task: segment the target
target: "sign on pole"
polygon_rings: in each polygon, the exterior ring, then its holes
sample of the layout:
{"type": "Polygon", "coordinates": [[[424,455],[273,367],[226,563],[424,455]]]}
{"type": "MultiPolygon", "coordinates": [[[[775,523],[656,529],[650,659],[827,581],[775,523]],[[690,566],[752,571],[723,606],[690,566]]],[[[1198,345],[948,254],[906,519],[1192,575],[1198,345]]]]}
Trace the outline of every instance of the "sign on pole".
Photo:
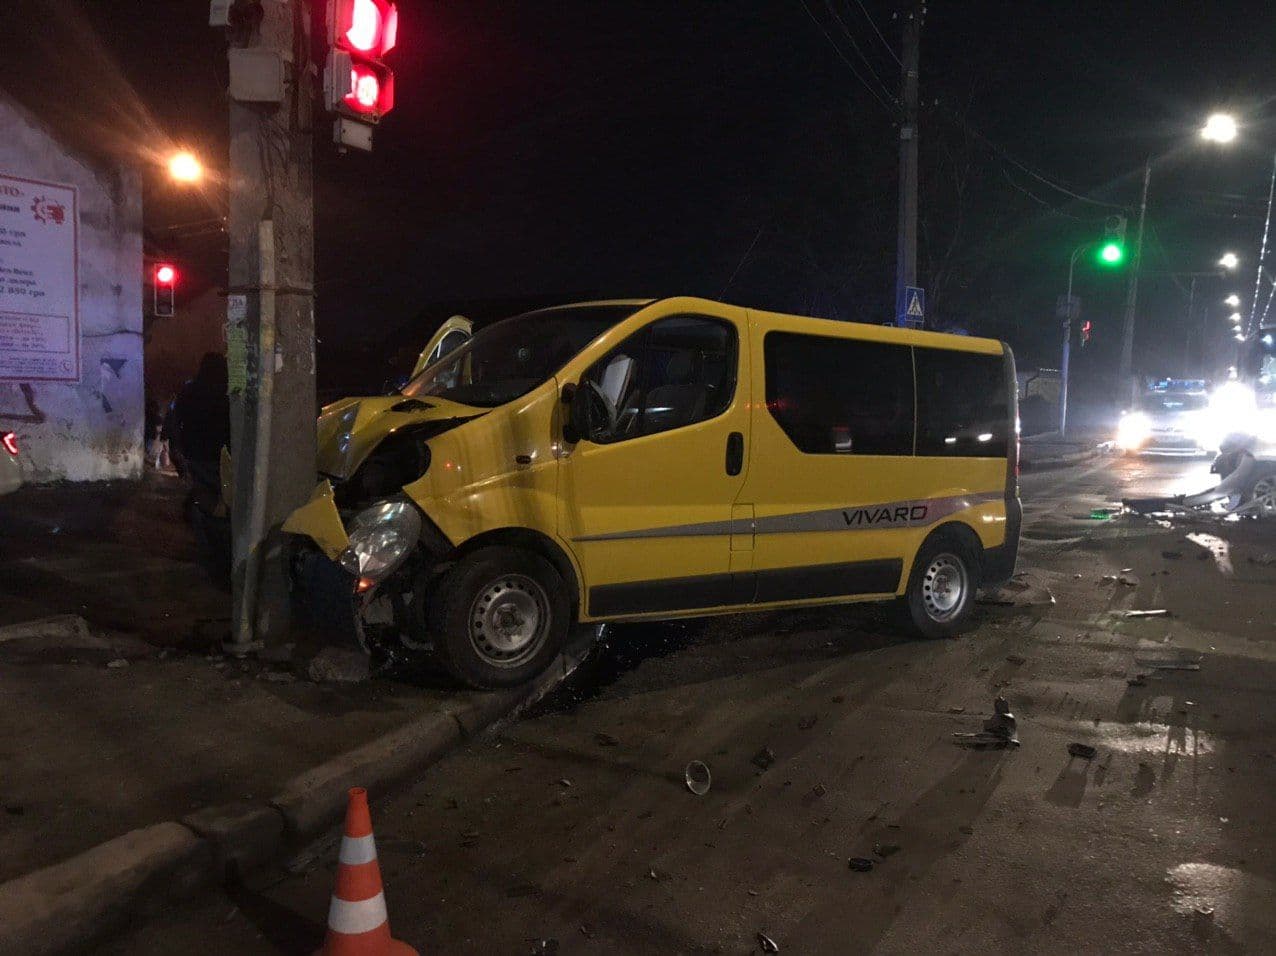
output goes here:
{"type": "Polygon", "coordinates": [[[80,331],[78,311],[77,245],[78,214],[75,186],[50,183],[0,173],[0,381],[80,381],[80,331]]]}
{"type": "Polygon", "coordinates": [[[902,327],[923,328],[925,316],[925,290],[920,287],[905,286],[903,290],[902,298],[897,304],[897,317],[896,324],[902,327]]]}
{"type": "Polygon", "coordinates": [[[1080,314],[1081,302],[1080,297],[1074,296],[1061,295],[1057,297],[1056,308],[1056,316],[1058,319],[1070,321],[1077,319],[1080,314]]]}

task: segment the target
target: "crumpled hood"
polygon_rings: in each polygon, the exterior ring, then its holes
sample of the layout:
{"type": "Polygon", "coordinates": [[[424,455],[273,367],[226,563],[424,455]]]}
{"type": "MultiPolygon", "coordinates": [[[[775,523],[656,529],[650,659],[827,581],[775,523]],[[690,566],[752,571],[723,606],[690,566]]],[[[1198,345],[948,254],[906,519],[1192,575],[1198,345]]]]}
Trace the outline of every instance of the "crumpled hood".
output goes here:
{"type": "Polygon", "coordinates": [[[485,414],[486,410],[470,407],[434,397],[418,399],[397,395],[341,399],[323,408],[318,419],[318,471],[322,474],[340,480],[349,478],[370,453],[389,435],[408,426],[432,422],[439,422],[441,432],[468,419],[485,414]]]}

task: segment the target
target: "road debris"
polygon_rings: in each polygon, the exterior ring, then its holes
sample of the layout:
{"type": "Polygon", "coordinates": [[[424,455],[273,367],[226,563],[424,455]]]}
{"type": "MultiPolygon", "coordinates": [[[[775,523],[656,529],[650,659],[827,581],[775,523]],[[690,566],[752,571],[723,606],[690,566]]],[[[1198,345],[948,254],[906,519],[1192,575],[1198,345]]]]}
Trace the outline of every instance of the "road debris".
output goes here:
{"type": "Polygon", "coordinates": [[[1144,652],[1135,654],[1134,662],[1141,666],[1161,670],[1177,670],[1200,671],[1201,656],[1192,657],[1185,653],[1168,655],[1144,652]]]}
{"type": "Polygon", "coordinates": [[[1020,746],[1017,734],[1017,722],[1009,707],[1008,701],[1000,696],[993,701],[994,715],[986,721],[981,732],[971,733],[953,733],[954,741],[961,746],[976,747],[993,747],[1020,746]]]}
{"type": "Polygon", "coordinates": [[[762,932],[758,932],[756,937],[758,944],[763,952],[774,954],[780,952],[778,944],[766,934],[762,932]]]}
{"type": "Polygon", "coordinates": [[[899,844],[889,843],[879,843],[874,845],[873,852],[878,857],[884,859],[898,852],[901,848],[899,844]]]}
{"type": "Polygon", "coordinates": [[[870,872],[874,867],[874,860],[862,857],[853,857],[848,860],[848,866],[852,871],[859,872],[870,872]]]}
{"type": "Polygon", "coordinates": [[[766,771],[775,764],[777,758],[773,751],[768,747],[764,747],[754,755],[751,761],[759,770],[766,771]]]}
{"type": "Polygon", "coordinates": [[[573,784],[571,780],[567,778],[562,778],[558,780],[558,784],[566,788],[571,788],[573,784]]]}
{"type": "Polygon", "coordinates": [[[956,715],[964,713],[965,709],[963,706],[952,706],[954,707],[949,707],[947,713],[956,715]]]}
{"type": "Polygon", "coordinates": [[[1172,560],[1181,559],[1183,556],[1183,552],[1175,550],[1163,550],[1161,553],[1161,558],[1168,560],[1172,560]]]}
{"type": "Polygon", "coordinates": [[[1146,687],[1148,682],[1146,673],[1138,673],[1126,680],[1127,686],[1134,687],[1146,687]]]}
{"type": "Polygon", "coordinates": [[[1247,562],[1249,563],[1267,567],[1276,566],[1276,553],[1266,552],[1257,556],[1247,556],[1247,562]]]}
{"type": "Polygon", "coordinates": [[[594,737],[595,743],[604,747],[614,747],[619,746],[620,742],[618,738],[606,732],[595,732],[594,737]]]}
{"type": "Polygon", "coordinates": [[[1009,663],[1015,665],[1021,665],[1026,663],[1026,658],[1017,654],[1010,654],[1005,657],[1005,660],[1009,663]]]}
{"type": "Polygon", "coordinates": [[[1117,583],[1130,587],[1138,587],[1140,583],[1140,579],[1135,575],[1123,572],[1117,579],[1117,583]]]}
{"type": "Polygon", "coordinates": [[[815,715],[806,715],[801,718],[798,723],[798,728],[801,730],[809,730],[813,728],[817,722],[819,716],[815,715]]]}
{"type": "Polygon", "coordinates": [[[112,669],[124,668],[129,666],[129,660],[122,658],[117,658],[107,662],[106,667],[112,669]]]}
{"type": "Polygon", "coordinates": [[[1068,753],[1073,757],[1089,760],[1094,758],[1097,752],[1095,747],[1090,745],[1077,742],[1073,742],[1068,745],[1068,753]]]}
{"type": "Polygon", "coordinates": [[[684,780],[688,790],[697,796],[703,796],[710,791],[712,780],[710,770],[704,762],[697,760],[691,760],[684,769],[684,780]]]}
{"type": "Polygon", "coordinates": [[[1139,618],[1166,617],[1170,616],[1169,610],[1165,609],[1133,609],[1124,612],[1124,616],[1128,618],[1139,618]]]}

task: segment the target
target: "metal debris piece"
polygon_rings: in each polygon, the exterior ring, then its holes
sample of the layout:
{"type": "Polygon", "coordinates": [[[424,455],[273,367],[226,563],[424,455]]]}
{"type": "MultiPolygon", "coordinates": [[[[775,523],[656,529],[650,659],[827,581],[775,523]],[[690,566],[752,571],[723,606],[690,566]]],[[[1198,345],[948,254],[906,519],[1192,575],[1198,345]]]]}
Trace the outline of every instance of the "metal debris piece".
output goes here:
{"type": "Polygon", "coordinates": [[[1102,576],[1101,583],[1115,583],[1117,580],[1117,575],[1107,574],[1102,576]]]}
{"type": "Polygon", "coordinates": [[[1130,618],[1169,617],[1170,613],[1168,609],[1137,609],[1133,610],[1128,610],[1124,612],[1124,617],[1130,618]]]}
{"type": "Polygon", "coordinates": [[[704,762],[697,760],[692,760],[686,766],[684,772],[684,778],[687,789],[697,796],[703,796],[710,791],[712,780],[710,770],[704,762]]]}
{"type": "Polygon", "coordinates": [[[566,788],[570,788],[574,785],[571,780],[567,778],[561,778],[558,782],[558,784],[566,788]]]}
{"type": "Polygon", "coordinates": [[[1133,567],[1128,567],[1120,569],[1122,574],[1133,572],[1133,567]]]}
{"type": "Polygon", "coordinates": [[[848,860],[848,866],[852,871],[859,872],[870,872],[874,867],[874,860],[862,857],[853,857],[848,860]]]}
{"type": "Polygon", "coordinates": [[[1077,742],[1073,742],[1068,745],[1068,752],[1071,756],[1089,760],[1094,758],[1097,752],[1095,747],[1090,745],[1077,742]]]}
{"type": "Polygon", "coordinates": [[[765,771],[775,764],[777,758],[773,751],[768,747],[764,747],[754,755],[751,762],[760,770],[765,771]]]}
{"type": "Polygon", "coordinates": [[[757,942],[763,952],[773,954],[779,953],[780,950],[778,944],[766,934],[762,932],[757,932],[757,942]]]}
{"type": "Polygon", "coordinates": [[[1010,710],[1008,701],[1003,697],[999,696],[993,701],[994,715],[985,722],[981,733],[953,733],[953,739],[959,745],[973,747],[994,747],[1019,746],[1016,718],[1010,710]]]}

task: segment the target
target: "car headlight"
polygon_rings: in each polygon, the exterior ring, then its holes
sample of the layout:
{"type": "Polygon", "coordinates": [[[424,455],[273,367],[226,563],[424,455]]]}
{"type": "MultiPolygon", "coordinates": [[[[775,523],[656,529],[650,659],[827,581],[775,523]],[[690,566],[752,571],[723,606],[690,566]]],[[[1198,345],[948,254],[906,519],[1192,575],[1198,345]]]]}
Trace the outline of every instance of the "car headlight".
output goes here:
{"type": "Polygon", "coordinates": [[[1130,412],[1123,415],[1118,423],[1116,441],[1117,445],[1123,449],[1134,449],[1139,447],[1149,438],[1151,431],[1151,422],[1147,415],[1141,412],[1130,412]]]}
{"type": "Polygon", "coordinates": [[[350,522],[348,532],[349,545],[340,557],[341,567],[360,578],[375,583],[383,580],[400,567],[416,546],[421,532],[421,517],[414,505],[403,499],[390,499],[378,503],[358,513],[350,522]]]}

